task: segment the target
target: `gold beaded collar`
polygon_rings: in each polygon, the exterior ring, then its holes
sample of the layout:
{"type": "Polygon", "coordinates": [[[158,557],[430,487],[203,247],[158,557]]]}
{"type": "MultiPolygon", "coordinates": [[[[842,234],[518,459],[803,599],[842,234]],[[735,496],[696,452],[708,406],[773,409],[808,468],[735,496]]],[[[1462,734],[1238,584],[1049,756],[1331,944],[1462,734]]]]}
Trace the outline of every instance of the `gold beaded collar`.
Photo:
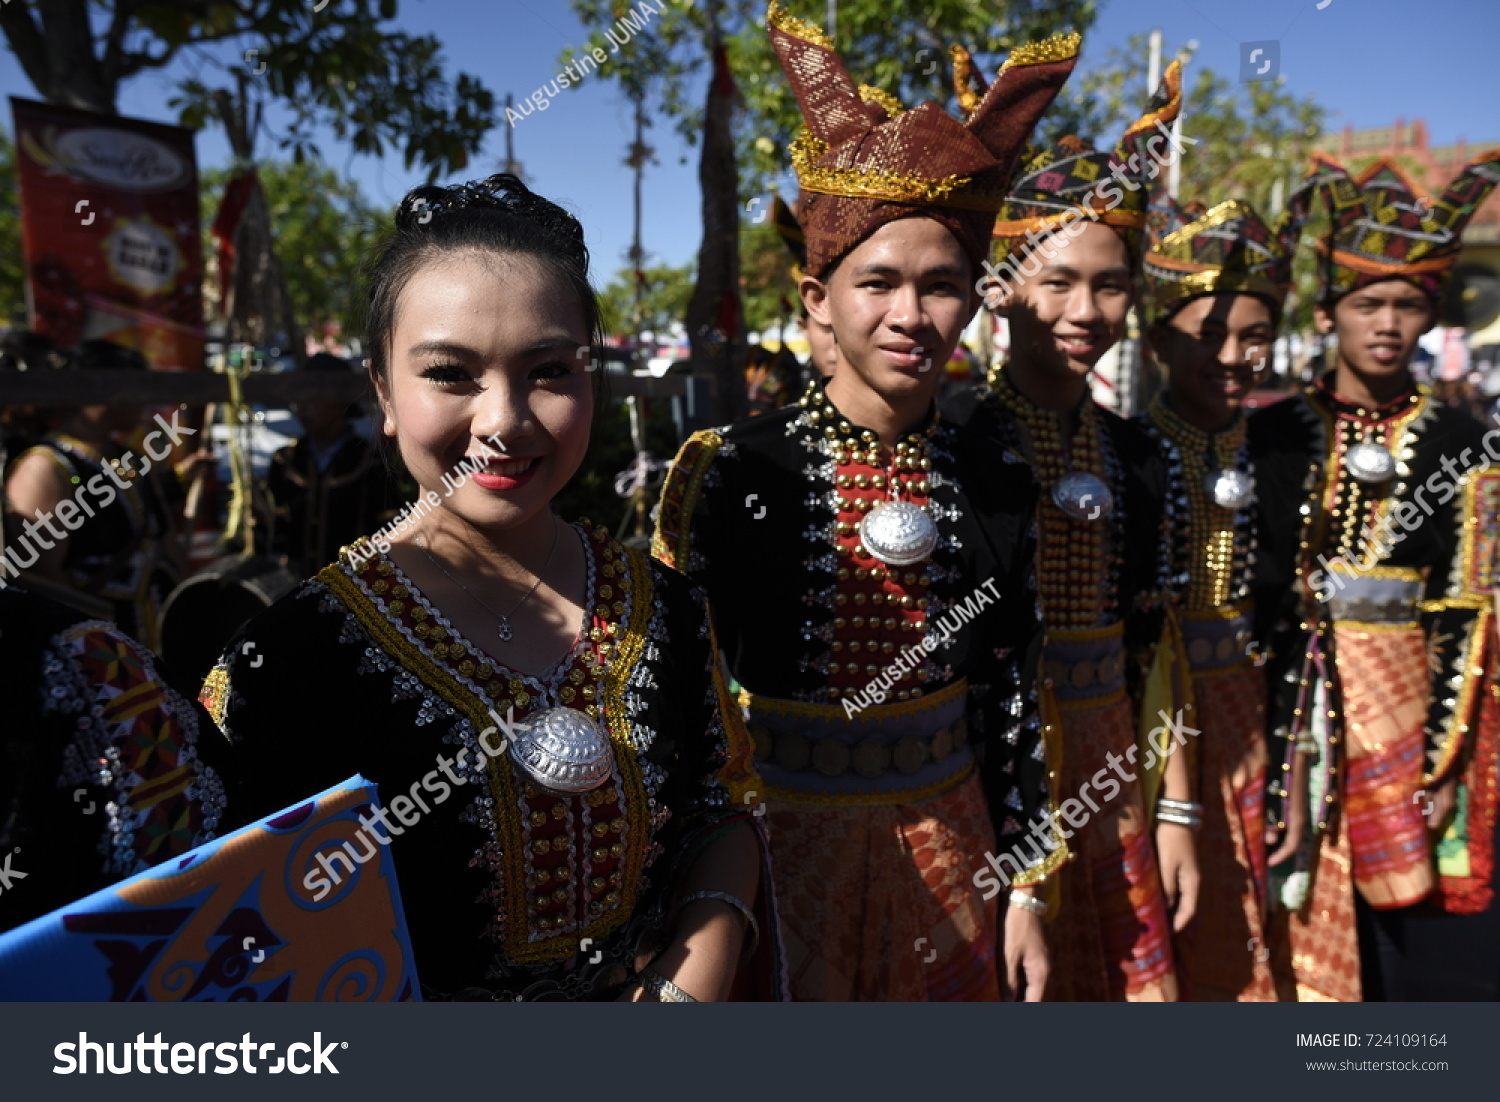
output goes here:
{"type": "Polygon", "coordinates": [[[1246,418],[1237,410],[1235,417],[1225,428],[1210,433],[1192,424],[1171,408],[1166,391],[1162,391],[1153,400],[1149,408],[1149,416],[1164,434],[1179,445],[1186,459],[1190,456],[1194,462],[1202,462],[1212,456],[1214,463],[1221,467],[1232,465],[1246,437],[1246,418]]]}
{"type": "Polygon", "coordinates": [[[808,424],[821,431],[828,443],[835,463],[841,466],[853,462],[862,462],[871,467],[913,471],[931,469],[927,454],[928,444],[938,429],[939,415],[935,407],[930,410],[925,428],[904,433],[896,442],[893,461],[885,459],[884,447],[873,430],[852,425],[833,405],[825,394],[826,380],[812,381],[798,403],[808,424]]]}

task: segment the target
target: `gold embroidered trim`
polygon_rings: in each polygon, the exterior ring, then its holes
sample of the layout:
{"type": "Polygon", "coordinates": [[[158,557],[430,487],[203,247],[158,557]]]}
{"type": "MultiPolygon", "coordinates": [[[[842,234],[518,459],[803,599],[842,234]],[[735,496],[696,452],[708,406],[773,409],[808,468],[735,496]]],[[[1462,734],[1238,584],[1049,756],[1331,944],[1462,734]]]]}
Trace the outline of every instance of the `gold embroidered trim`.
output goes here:
{"type": "Polygon", "coordinates": [[[1487,609],[1475,616],[1471,622],[1464,650],[1464,673],[1456,704],[1449,721],[1447,733],[1436,765],[1430,773],[1424,771],[1423,784],[1430,784],[1447,772],[1463,748],[1464,738],[1470,727],[1466,717],[1473,713],[1475,696],[1483,679],[1484,667],[1474,659],[1482,656],[1483,642],[1491,628],[1491,617],[1487,609]]]}
{"type": "Polygon", "coordinates": [[[644,861],[651,821],[641,768],[631,740],[631,724],[624,705],[625,687],[644,651],[652,604],[649,566],[642,552],[622,546],[630,573],[631,598],[629,624],[621,624],[616,639],[617,651],[605,673],[603,709],[623,783],[627,790],[626,816],[630,834],[626,839],[625,873],[618,912],[627,919],[633,910],[644,870],[644,861]]]}
{"type": "Polygon", "coordinates": [[[723,438],[711,430],[696,431],[682,446],[664,485],[658,514],[659,522],[653,534],[651,556],[681,571],[686,572],[691,550],[691,524],[706,476],[723,445],[723,438]],[[680,459],[696,445],[697,449],[685,474],[680,459]],[[669,533],[662,525],[674,517],[679,531],[669,533]],[[679,497],[677,508],[673,508],[673,499],[679,497]],[[675,540],[675,546],[669,546],[669,540],[675,540]]]}
{"type": "MultiPolygon", "coordinates": [[[[1038,883],[1062,866],[1072,856],[1069,849],[1064,842],[1049,854],[1040,864],[1017,874],[1011,879],[1011,886],[1016,887],[1023,887],[1038,883]]],[[[1054,832],[1054,838],[1061,842],[1060,836],[1054,832]]]]}
{"type": "Polygon", "coordinates": [[[894,118],[904,113],[907,109],[894,95],[878,87],[870,85],[860,85],[858,90],[862,100],[866,102],[876,104],[885,109],[890,117],[894,118]]]}
{"type": "Polygon", "coordinates": [[[966,191],[974,181],[970,176],[951,175],[940,180],[931,180],[914,176],[870,170],[821,166],[816,163],[829,151],[829,145],[804,129],[791,142],[789,148],[792,163],[803,190],[847,198],[863,198],[917,205],[938,205],[985,211],[998,211],[1005,200],[1002,191],[966,191]]]}
{"type": "Polygon", "coordinates": [[[814,24],[798,19],[785,10],[777,0],[772,0],[767,12],[767,26],[829,50],[835,50],[835,45],[822,28],[814,24]]]}
{"type": "Polygon", "coordinates": [[[215,724],[222,730],[228,706],[229,683],[228,670],[223,666],[216,666],[205,676],[199,698],[215,724]]]}
{"type": "Polygon", "coordinates": [[[741,688],[738,699],[741,707],[770,715],[789,715],[818,721],[833,721],[850,728],[873,726],[898,720],[950,704],[968,692],[967,680],[961,678],[944,688],[920,697],[890,704],[870,705],[851,717],[841,705],[820,704],[759,695],[741,688]]]}
{"type": "Polygon", "coordinates": [[[1077,57],[1081,48],[1081,35],[1077,32],[1058,32],[1043,41],[1023,44],[1015,48],[999,70],[1002,74],[1011,67],[1062,61],[1077,57]]]}

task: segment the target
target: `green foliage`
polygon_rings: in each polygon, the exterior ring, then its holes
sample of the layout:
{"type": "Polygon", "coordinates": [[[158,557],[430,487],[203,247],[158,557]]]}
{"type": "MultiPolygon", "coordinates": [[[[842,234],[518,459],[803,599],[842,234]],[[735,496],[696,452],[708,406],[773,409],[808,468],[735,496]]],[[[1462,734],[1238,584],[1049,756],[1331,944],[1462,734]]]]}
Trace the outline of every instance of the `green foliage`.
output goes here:
{"type": "MultiPolygon", "coordinates": [[[[1096,17],[1095,0],[1016,0],[1006,3],[978,4],[968,0],[924,0],[922,4],[892,5],[886,0],[838,0],[836,41],[839,54],[855,83],[877,86],[910,106],[931,99],[956,112],[948,46],[962,43],[972,52],[981,72],[992,76],[1011,49],[1063,30],[1086,32],[1096,17]]],[[[763,26],[764,5],[758,5],[756,18],[739,27],[731,42],[731,57],[747,116],[739,131],[740,162],[746,194],[754,194],[781,176],[787,168],[786,146],[801,124],[800,111],[763,26]]],[[[785,5],[792,15],[821,26],[827,6],[821,0],[793,0],[785,5]]]]}
{"type": "MultiPolygon", "coordinates": [[[[256,50],[253,58],[227,66],[229,73],[247,78],[249,88],[277,101],[291,114],[289,128],[276,139],[297,163],[318,154],[310,135],[321,125],[360,153],[382,157],[389,147],[400,151],[407,169],[426,167],[430,179],[462,170],[494,122],[494,97],[477,78],[460,72],[451,81],[444,73],[440,43],[432,36],[411,36],[385,26],[397,13],[396,0],[332,0],[319,12],[309,0],[93,0],[95,19],[37,21],[34,4],[9,3],[0,8],[0,29],[37,90],[47,100],[113,113],[120,82],[144,71],[163,68],[186,49],[230,43],[233,52],[256,50]]],[[[198,53],[209,64],[181,82],[167,105],[179,111],[181,124],[198,129],[217,119],[216,85],[201,74],[217,62],[211,53],[198,53]]]]}
{"type": "Polygon", "coordinates": [[[25,275],[14,143],[9,135],[0,130],[0,319],[14,325],[24,325],[26,320],[25,291],[25,275]]]}
{"type": "MultiPolygon", "coordinates": [[[[615,476],[633,465],[635,453],[631,440],[628,409],[623,400],[596,403],[589,449],[579,470],[553,503],[558,514],[569,521],[585,517],[618,532],[623,519],[635,515],[632,505],[614,492],[615,476]]],[[[671,416],[671,401],[666,399],[647,400],[648,410],[645,427],[646,450],[658,459],[671,459],[676,453],[679,442],[671,416]]],[[[660,488],[659,483],[647,490],[647,509],[655,508],[660,488]]],[[[627,536],[634,531],[634,523],[624,531],[627,536]]],[[[650,523],[648,518],[646,529],[649,535],[650,523]]],[[[653,478],[661,478],[660,471],[653,478]]]]}
{"type": "MultiPolygon", "coordinates": [[[[695,279],[694,265],[690,263],[679,267],[664,264],[644,268],[644,292],[641,305],[642,314],[640,328],[660,334],[666,332],[674,322],[680,324],[684,322],[695,279]]],[[[605,332],[616,335],[628,335],[634,332],[634,271],[629,268],[621,268],[600,295],[605,332]]]]}
{"type": "Polygon", "coordinates": [[[746,330],[764,333],[796,319],[800,311],[799,295],[790,270],[795,261],[768,218],[761,224],[742,222],[740,233],[741,297],[746,330]]]}
{"type": "MultiPolygon", "coordinates": [[[[381,157],[390,146],[400,151],[405,168],[426,167],[429,180],[463,170],[495,120],[494,95],[474,76],[460,72],[451,82],[445,75],[438,39],[384,30],[378,24],[395,16],[395,0],[382,0],[376,11],[369,0],[337,0],[317,14],[305,0],[257,0],[238,28],[236,38],[257,45],[267,71],[251,78],[292,113],[292,120],[278,143],[298,163],[319,153],[311,132],[324,125],[356,152],[381,157]]],[[[200,80],[184,80],[180,96],[169,103],[181,110],[184,125],[200,124],[212,111],[212,90],[200,80]]]]}
{"type": "MultiPolygon", "coordinates": [[[[266,162],[257,167],[276,238],[276,248],[297,322],[311,332],[330,322],[340,324],[345,335],[357,335],[363,282],[361,276],[362,262],[372,251],[386,214],[368,203],[355,182],[342,179],[334,171],[316,162],[266,162]]],[[[204,244],[206,255],[216,248],[207,228],[222,196],[229,170],[218,169],[203,173],[202,187],[206,214],[204,244]]]]}

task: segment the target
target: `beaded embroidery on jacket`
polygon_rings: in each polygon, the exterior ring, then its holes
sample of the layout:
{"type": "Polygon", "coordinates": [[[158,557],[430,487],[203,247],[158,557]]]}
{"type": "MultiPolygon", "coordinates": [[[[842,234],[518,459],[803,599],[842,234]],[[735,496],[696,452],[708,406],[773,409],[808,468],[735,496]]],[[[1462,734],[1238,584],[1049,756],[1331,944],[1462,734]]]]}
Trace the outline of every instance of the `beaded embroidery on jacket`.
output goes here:
{"type": "MultiPolygon", "coordinates": [[[[166,797],[177,791],[201,810],[201,828],[182,848],[187,849],[213,839],[226,803],[222,780],[215,771],[200,761],[196,749],[199,733],[195,711],[175,690],[161,682],[150,654],[104,621],[83,621],[52,637],[42,655],[42,675],[46,691],[41,708],[44,714],[60,713],[76,716],[75,734],[63,751],[62,772],[57,782],[60,789],[109,784],[115,796],[105,807],[105,827],[110,841],[100,843],[107,873],[122,878],[142,872],[156,862],[145,859],[152,839],[141,834],[151,818],[170,807],[166,797]],[[160,764],[161,746],[139,755],[132,728],[147,721],[140,691],[150,682],[157,682],[160,712],[176,725],[180,738],[173,772],[193,779],[175,782],[170,793],[161,787],[162,776],[143,776],[137,770],[138,758],[160,764]],[[118,678],[107,682],[87,675],[83,663],[101,658],[128,673],[133,658],[136,672],[128,685],[118,678]],[[155,784],[154,800],[139,808],[131,804],[137,787],[155,784]],[[116,715],[111,706],[124,695],[136,705],[116,715]],[[125,662],[100,652],[106,646],[123,647],[125,662]]],[[[147,737],[164,741],[167,730],[153,726],[147,737]]],[[[178,829],[179,822],[161,823],[164,830],[178,829]]]]}
{"type": "Polygon", "coordinates": [[[1196,610],[1238,606],[1248,599],[1256,550],[1253,520],[1254,498],[1233,512],[1211,501],[1205,483],[1211,455],[1214,469],[1234,469],[1254,477],[1243,416],[1222,432],[1208,434],[1187,423],[1157,400],[1141,421],[1162,449],[1168,468],[1167,520],[1172,532],[1173,565],[1170,583],[1184,608],[1196,610]]]}
{"type": "MultiPolygon", "coordinates": [[[[829,407],[816,384],[809,388],[799,415],[788,422],[784,431],[804,449],[808,458],[801,468],[810,485],[801,503],[810,517],[800,534],[804,542],[802,562],[810,581],[800,600],[810,611],[840,607],[841,585],[852,571],[838,566],[847,549],[841,547],[840,512],[848,501],[839,484],[840,459],[858,450],[854,431],[840,432],[837,426],[821,424],[829,407]]],[[[923,589],[910,632],[913,647],[961,596],[947,587],[964,577],[961,565],[962,542],[953,530],[962,496],[952,449],[954,427],[935,414],[923,431],[925,460],[925,509],[937,525],[938,541],[928,559],[903,571],[877,562],[873,568],[859,568],[858,575],[874,577],[872,569],[891,579],[920,572],[923,589]]],[[[800,635],[806,647],[798,667],[830,678],[838,669],[836,634],[842,629],[842,616],[829,617],[820,624],[812,614],[805,616],[800,635]]],[[[929,655],[909,675],[915,685],[940,687],[954,679],[955,672],[929,655]]],[[[842,697],[838,689],[824,682],[811,690],[794,690],[791,698],[810,703],[835,703],[842,697]]],[[[900,689],[899,700],[922,694],[923,689],[900,689]]],[[[720,456],[731,461],[735,458],[721,450],[720,456]]],[[[890,450],[881,445],[877,449],[881,455],[890,450]]]]}
{"type": "MultiPolygon", "coordinates": [[[[649,887],[648,871],[665,852],[655,839],[675,813],[656,799],[666,779],[661,768],[643,757],[658,735],[644,720],[646,694],[660,687],[655,671],[669,641],[663,605],[646,559],[601,536],[599,545],[588,539],[587,607],[597,623],[609,611],[609,631],[589,628],[547,682],[493,665],[453,630],[442,615],[385,556],[355,568],[347,557],[301,585],[295,598],[316,600],[318,612],[341,617],[339,642],[361,649],[356,673],[389,679],[392,702],[418,701],[417,726],[439,726],[441,743],[455,751],[454,771],[475,794],[457,816],[483,835],[469,862],[488,870],[490,881],[484,897],[490,916],[488,935],[498,947],[488,979],[504,978],[517,965],[560,963],[575,952],[578,935],[614,936],[622,926],[639,931],[644,924],[630,919],[635,903],[649,887]],[[510,703],[519,722],[529,706],[575,706],[574,700],[590,700],[582,709],[608,726],[616,758],[612,775],[602,788],[559,802],[549,817],[529,806],[540,794],[503,755],[489,764],[474,717],[510,703]],[[534,858],[547,852],[533,832],[563,807],[570,845],[564,866],[539,870],[534,858]],[[597,851],[572,846],[572,836],[591,834],[605,848],[608,880],[593,874],[597,851]],[[575,914],[572,884],[589,884],[608,893],[591,903],[588,914],[575,914]],[[555,909],[559,901],[544,899],[542,872],[566,894],[564,916],[538,918],[538,910],[555,909]],[[452,679],[471,700],[459,708],[432,679],[452,679]],[[402,614],[420,619],[421,635],[404,623],[402,614]],[[390,639],[376,639],[372,625],[382,634],[398,633],[390,639]]],[[[716,712],[708,736],[714,741],[708,764],[727,760],[727,735],[716,712]]],[[[706,804],[722,808],[731,801],[717,779],[706,782],[706,804]]],[[[709,624],[703,616],[695,642],[708,654],[709,624]]],[[[608,959],[629,957],[634,950],[601,943],[608,959]]]]}

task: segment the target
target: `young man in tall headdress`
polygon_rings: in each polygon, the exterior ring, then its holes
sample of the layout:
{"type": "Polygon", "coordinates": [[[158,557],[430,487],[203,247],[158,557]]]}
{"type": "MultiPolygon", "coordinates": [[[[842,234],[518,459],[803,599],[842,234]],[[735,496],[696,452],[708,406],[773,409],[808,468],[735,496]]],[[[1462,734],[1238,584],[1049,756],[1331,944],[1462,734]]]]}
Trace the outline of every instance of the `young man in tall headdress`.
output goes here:
{"type": "Polygon", "coordinates": [[[995,227],[997,263],[987,265],[982,289],[990,308],[1009,320],[1010,360],[977,392],[950,407],[969,435],[1022,451],[1040,481],[1038,577],[1047,640],[1040,694],[1058,805],[1052,825],[1077,854],[1061,871],[1060,912],[1048,928],[1055,964],[1048,997],[1067,1000],[1174,1000],[1179,996],[1170,936],[1190,921],[1198,892],[1192,830],[1200,820],[1189,779],[1187,742],[1192,737],[1185,664],[1168,609],[1169,552],[1162,511],[1166,478],[1160,452],[1142,429],[1095,404],[1087,378],[1099,359],[1122,338],[1134,296],[1150,183],[1179,153],[1169,126],[1180,108],[1180,66],[1173,64],[1147,113],[1130,127],[1115,151],[1098,151],[1073,136],[1025,157],[995,227]]]}
{"type": "Polygon", "coordinates": [[[1013,888],[1004,928],[1006,981],[1034,1001],[1043,991],[1047,965],[1034,885],[1066,856],[1037,847],[1019,859],[1009,848],[1030,829],[1046,826],[1045,769],[1027,672],[1038,636],[1030,538],[1035,491],[1024,464],[983,440],[962,441],[933,404],[943,365],[980,302],[973,287],[1015,154],[1076,63],[1077,35],[1017,49],[966,126],[930,102],[908,111],[879,89],[856,88],[824,34],[771,5],[769,32],[807,121],[791,150],[801,186],[807,265],[799,290],[813,318],[833,329],[839,358],[834,376],[811,384],[798,407],[691,437],[680,452],[663,492],[654,552],[703,585],[756,741],[773,835],[775,880],[795,997],[805,1000],[973,1000],[999,997],[997,914],[1001,882],[982,894],[977,878],[997,861],[1013,888]]]}
{"type": "Polygon", "coordinates": [[[1174,492],[1168,497],[1168,516],[1174,530],[1174,593],[1202,728],[1193,778],[1203,817],[1196,848],[1202,883],[1195,922],[1173,940],[1179,974],[1190,997],[1199,1001],[1275,1001],[1291,974],[1285,954],[1272,955],[1267,927],[1268,903],[1264,801],[1267,762],[1265,682],[1252,636],[1251,582],[1255,556],[1254,473],[1250,462],[1242,404],[1272,357],[1301,221],[1286,216],[1272,230],[1248,203],[1231,199],[1208,209],[1183,207],[1159,188],[1149,209],[1144,267],[1148,342],[1167,374],[1167,386],[1139,419],[1164,451],[1174,492]]]}
{"type": "Polygon", "coordinates": [[[1500,179],[1500,150],[1466,167],[1436,202],[1426,199],[1393,163],[1381,160],[1354,179],[1332,160],[1320,159],[1288,207],[1296,212],[1322,197],[1330,223],[1320,242],[1316,325],[1337,340],[1332,370],[1304,392],[1252,417],[1249,432],[1262,516],[1256,604],[1272,643],[1271,784],[1267,815],[1284,834],[1282,853],[1297,852],[1297,872],[1283,896],[1289,907],[1290,946],[1301,998],[1452,998],[1463,967],[1442,957],[1442,925],[1422,927],[1417,917],[1432,906],[1450,906],[1447,874],[1469,871],[1488,842],[1470,828],[1494,807],[1494,760],[1477,772],[1471,732],[1489,623],[1490,557],[1484,544],[1495,533],[1500,471],[1481,469],[1483,428],[1466,414],[1444,406],[1413,378],[1410,364],[1419,337],[1437,321],[1440,294],[1458,254],[1463,226],[1500,179]],[[1356,955],[1356,894],[1364,921],[1363,953],[1356,955]]]}

